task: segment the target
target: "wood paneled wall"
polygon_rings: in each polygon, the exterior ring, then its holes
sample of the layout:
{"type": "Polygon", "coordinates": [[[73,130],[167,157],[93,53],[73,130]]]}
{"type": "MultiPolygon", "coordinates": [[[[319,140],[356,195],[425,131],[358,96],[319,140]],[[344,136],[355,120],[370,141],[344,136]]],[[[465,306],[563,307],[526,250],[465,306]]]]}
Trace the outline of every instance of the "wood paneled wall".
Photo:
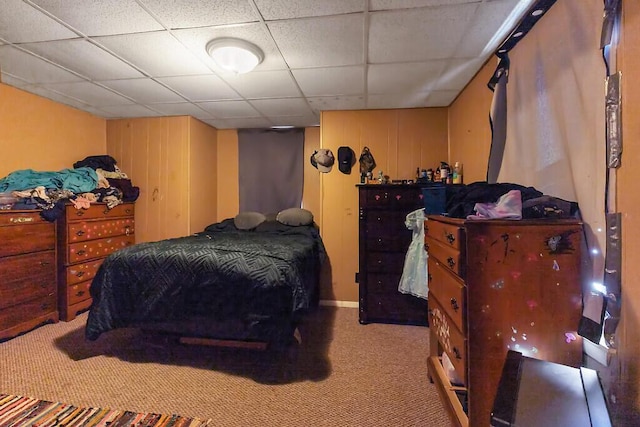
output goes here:
{"type": "Polygon", "coordinates": [[[143,242],[183,236],[199,231],[216,220],[218,183],[216,178],[217,130],[188,116],[175,117],[124,119],[107,121],[107,152],[118,160],[120,168],[129,175],[134,185],[140,186],[140,196],[136,203],[136,242],[143,242]]]}
{"type": "MultiPolygon", "coordinates": [[[[419,109],[351,111],[328,111],[321,114],[321,146],[332,150],[336,157],[339,146],[349,146],[354,150],[357,159],[365,146],[369,147],[376,161],[375,176],[381,170],[392,179],[414,179],[417,167],[436,167],[440,162],[448,160],[447,145],[447,108],[424,108],[419,109]]],[[[331,264],[329,270],[330,284],[323,284],[321,299],[344,301],[358,301],[358,287],[355,281],[355,275],[358,270],[358,195],[356,185],[360,182],[359,165],[357,161],[350,175],[341,173],[336,165],[330,173],[320,174],[321,209],[322,213],[321,231],[331,264]]]]}
{"type": "Polygon", "coordinates": [[[2,156],[0,163],[0,178],[19,169],[33,169],[37,171],[56,171],[73,167],[73,163],[91,155],[101,155],[106,153],[106,140],[105,119],[99,118],[89,113],[81,111],[0,83],[0,149],[2,156]]]}
{"type": "Polygon", "coordinates": [[[463,182],[466,184],[478,181],[486,181],[488,161],[491,144],[491,131],[489,119],[489,113],[491,106],[493,93],[488,89],[487,84],[495,70],[496,60],[490,59],[456,99],[449,109],[449,160],[452,164],[457,161],[461,163],[463,168],[463,182]]]}

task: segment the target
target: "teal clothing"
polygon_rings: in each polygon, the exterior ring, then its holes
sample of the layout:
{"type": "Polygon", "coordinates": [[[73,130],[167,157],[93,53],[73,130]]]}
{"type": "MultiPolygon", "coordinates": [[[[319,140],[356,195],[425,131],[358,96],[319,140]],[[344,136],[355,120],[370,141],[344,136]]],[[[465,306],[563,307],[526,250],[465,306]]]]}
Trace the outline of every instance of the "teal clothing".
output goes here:
{"type": "Polygon", "coordinates": [[[0,180],[0,193],[4,192],[19,191],[32,189],[42,185],[46,189],[61,189],[68,190],[74,193],[82,193],[89,192],[97,188],[98,184],[98,176],[95,170],[89,167],[82,167],[74,169],[66,169],[56,172],[40,172],[29,169],[15,171],[0,180]]]}

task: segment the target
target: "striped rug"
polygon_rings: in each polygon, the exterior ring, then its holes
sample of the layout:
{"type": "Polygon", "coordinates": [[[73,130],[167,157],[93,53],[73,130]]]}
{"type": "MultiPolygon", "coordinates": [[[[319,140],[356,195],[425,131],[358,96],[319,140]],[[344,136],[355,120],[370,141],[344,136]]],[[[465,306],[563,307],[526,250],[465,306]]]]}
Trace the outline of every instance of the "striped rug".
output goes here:
{"type": "Polygon", "coordinates": [[[0,426],[23,427],[44,427],[55,426],[76,427],[80,426],[95,427],[178,427],[194,427],[211,426],[210,422],[194,418],[189,418],[176,415],[165,415],[150,413],[139,413],[107,409],[77,407],[69,404],[49,402],[22,396],[0,394],[0,426]]]}

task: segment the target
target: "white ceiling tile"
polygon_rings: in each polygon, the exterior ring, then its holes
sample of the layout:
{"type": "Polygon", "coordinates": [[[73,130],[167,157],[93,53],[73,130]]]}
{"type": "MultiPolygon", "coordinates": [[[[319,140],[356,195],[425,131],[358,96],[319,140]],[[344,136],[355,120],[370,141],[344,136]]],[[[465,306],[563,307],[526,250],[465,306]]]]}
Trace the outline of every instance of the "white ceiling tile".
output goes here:
{"type": "Polygon", "coordinates": [[[89,105],[77,99],[67,96],[64,94],[49,90],[44,87],[39,86],[35,85],[31,85],[28,87],[28,91],[33,94],[49,99],[68,106],[71,106],[78,109],[83,110],[87,108],[89,105]]]}
{"type": "Polygon", "coordinates": [[[130,98],[139,103],[151,103],[174,102],[185,101],[182,97],[171,91],[152,79],[144,78],[140,79],[129,79],[102,81],[100,83],[130,98]]]}
{"type": "Polygon", "coordinates": [[[366,107],[364,96],[333,96],[329,97],[308,97],[309,102],[313,110],[316,112],[331,110],[350,110],[365,109],[366,107]]]}
{"type": "Polygon", "coordinates": [[[110,114],[110,118],[127,117],[151,117],[160,116],[161,113],[152,110],[142,105],[134,104],[129,104],[127,105],[111,106],[107,106],[101,107],[101,111],[102,110],[110,114]]]}
{"type": "Polygon", "coordinates": [[[502,37],[495,39],[496,29],[500,28],[502,23],[510,21],[508,19],[518,1],[516,0],[499,0],[497,1],[487,2],[480,4],[470,24],[466,29],[465,43],[462,43],[456,50],[454,57],[460,58],[469,57],[481,57],[486,59],[489,55],[493,53],[498,46],[503,40],[507,34],[502,35],[502,37]]]}
{"type": "Polygon", "coordinates": [[[298,0],[294,2],[290,0],[254,0],[257,6],[265,20],[270,20],[294,18],[333,15],[357,12],[362,12],[364,4],[362,0],[298,0]]]}
{"type": "Polygon", "coordinates": [[[192,116],[198,118],[208,118],[212,116],[212,114],[203,110],[196,105],[188,102],[183,102],[179,103],[158,103],[150,104],[149,107],[164,114],[168,116],[180,116],[187,115],[192,116]]]}
{"type": "Polygon", "coordinates": [[[292,68],[321,67],[362,64],[364,57],[363,41],[364,35],[364,19],[362,14],[347,15],[279,21],[268,23],[269,28],[287,63],[292,68]]]}
{"type": "Polygon", "coordinates": [[[100,80],[143,77],[141,73],[126,63],[95,45],[83,39],[72,39],[74,40],[55,41],[25,44],[20,46],[26,49],[78,73],[92,80],[100,80]],[[82,58],[81,62],[77,58],[82,58]]]}
{"type": "Polygon", "coordinates": [[[319,116],[315,115],[293,116],[275,116],[269,115],[268,118],[273,125],[274,126],[283,126],[306,127],[310,127],[319,126],[320,121],[319,116]]]}
{"type": "Polygon", "coordinates": [[[203,119],[202,121],[218,129],[228,129],[233,128],[229,125],[228,125],[226,121],[222,119],[203,119]]]}
{"type": "Polygon", "coordinates": [[[16,76],[20,76],[23,80],[33,83],[75,82],[83,79],[63,69],[51,64],[28,53],[22,51],[10,45],[0,46],[0,63],[3,71],[16,76]]]}
{"type": "Polygon", "coordinates": [[[183,76],[158,78],[158,80],[170,87],[191,101],[209,101],[238,99],[242,98],[231,87],[218,77],[212,74],[207,75],[183,76]]]}
{"type": "Polygon", "coordinates": [[[150,75],[158,77],[169,76],[203,74],[212,72],[179,42],[166,31],[149,33],[125,35],[119,36],[99,37],[94,40],[150,75]]]}
{"type": "Polygon", "coordinates": [[[269,128],[273,125],[268,119],[260,117],[246,117],[248,118],[236,119],[232,118],[226,119],[224,121],[228,128],[234,129],[249,128],[269,128]]]}
{"type": "Polygon", "coordinates": [[[213,39],[225,37],[238,38],[251,42],[260,48],[264,54],[264,60],[256,67],[255,71],[272,70],[282,70],[288,68],[277,48],[263,24],[245,24],[241,25],[226,27],[209,27],[193,29],[176,30],[172,33],[202,61],[217,72],[223,73],[227,72],[218,67],[207,53],[206,48],[207,43],[213,39]]]}
{"type": "Polygon", "coordinates": [[[254,12],[248,0],[218,0],[214,1],[208,0],[142,0],[145,5],[162,23],[170,28],[183,28],[254,22],[259,18],[254,12]]]}
{"type": "Polygon", "coordinates": [[[36,4],[87,36],[111,35],[152,31],[164,28],[152,17],[134,0],[120,0],[114,1],[88,0],[31,0],[36,4]]]}
{"type": "Polygon", "coordinates": [[[429,7],[467,3],[477,3],[479,0],[370,0],[370,10],[380,10],[403,9],[423,7],[429,7]]]}
{"type": "Polygon", "coordinates": [[[236,75],[228,75],[224,77],[227,82],[232,87],[241,95],[246,98],[288,97],[297,97],[301,95],[294,81],[288,71],[265,71],[236,75]]]}
{"type": "Polygon", "coordinates": [[[443,107],[451,105],[451,104],[459,94],[459,91],[451,90],[439,90],[430,92],[427,100],[426,107],[443,107]]]}
{"type": "Polygon", "coordinates": [[[205,110],[210,112],[217,118],[221,118],[225,119],[227,118],[250,117],[256,117],[260,115],[247,101],[218,101],[216,102],[207,102],[197,103],[197,105],[205,110]]]}
{"type": "Polygon", "coordinates": [[[286,116],[303,115],[307,114],[311,116],[312,112],[306,101],[302,98],[297,98],[295,99],[270,99],[252,100],[251,103],[256,109],[266,116],[286,116]]]}
{"type": "Polygon", "coordinates": [[[429,61],[431,62],[415,63],[373,64],[369,66],[368,73],[368,93],[372,94],[391,93],[399,91],[403,92],[412,91],[421,92],[431,89],[438,80],[442,71],[446,65],[446,61],[429,61]]]}
{"type": "Polygon", "coordinates": [[[17,43],[40,41],[58,39],[65,39],[78,37],[78,35],[61,24],[21,0],[2,0],[2,11],[0,14],[0,37],[10,42],[17,43]]]}
{"type": "Polygon", "coordinates": [[[42,86],[47,88],[73,97],[81,101],[99,108],[103,108],[104,106],[132,104],[132,101],[109,90],[90,82],[83,81],[72,83],[53,83],[42,86]]]}
{"type": "Polygon", "coordinates": [[[414,108],[425,107],[427,98],[429,93],[427,92],[397,92],[399,93],[381,95],[377,94],[369,95],[367,101],[367,108],[372,109],[405,108],[414,108]]]}
{"type": "Polygon", "coordinates": [[[368,62],[373,63],[422,61],[432,59],[441,59],[451,57],[455,52],[477,8],[477,3],[464,5],[456,5],[431,9],[420,9],[371,13],[368,62]]]}
{"type": "Polygon", "coordinates": [[[445,71],[441,75],[437,85],[437,90],[455,90],[459,91],[463,89],[470,80],[477,72],[485,62],[481,59],[454,59],[449,61],[445,71]]]}
{"type": "Polygon", "coordinates": [[[363,66],[350,66],[346,67],[340,67],[301,69],[292,70],[293,75],[304,94],[308,96],[347,95],[362,94],[364,90],[364,70],[363,66]]]}

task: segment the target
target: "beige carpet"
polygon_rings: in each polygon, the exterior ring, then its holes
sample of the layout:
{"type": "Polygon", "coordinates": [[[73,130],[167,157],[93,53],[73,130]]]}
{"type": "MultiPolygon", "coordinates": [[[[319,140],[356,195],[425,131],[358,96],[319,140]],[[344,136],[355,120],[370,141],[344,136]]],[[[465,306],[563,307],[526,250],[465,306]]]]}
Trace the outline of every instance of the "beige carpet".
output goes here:
{"type": "Polygon", "coordinates": [[[434,386],[427,378],[428,329],[423,327],[375,324],[359,325],[357,309],[322,307],[309,317],[301,328],[302,343],[282,353],[182,345],[166,338],[129,329],[105,333],[95,342],[84,341],[85,313],[71,322],[46,325],[27,334],[0,344],[0,393],[22,395],[81,406],[104,407],[139,412],[172,413],[214,421],[216,426],[448,426],[449,422],[434,386]]]}

